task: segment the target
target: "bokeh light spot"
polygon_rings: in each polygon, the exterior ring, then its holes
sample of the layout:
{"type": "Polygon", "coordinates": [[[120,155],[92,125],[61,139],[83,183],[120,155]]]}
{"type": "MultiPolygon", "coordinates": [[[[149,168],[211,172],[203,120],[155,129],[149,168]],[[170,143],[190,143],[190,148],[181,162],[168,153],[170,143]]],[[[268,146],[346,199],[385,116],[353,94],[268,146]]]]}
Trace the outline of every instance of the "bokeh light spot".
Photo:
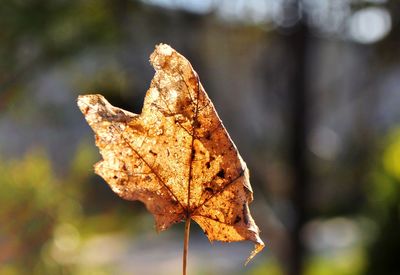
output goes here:
{"type": "Polygon", "coordinates": [[[358,11],[354,13],[351,17],[349,21],[349,34],[351,38],[357,42],[365,44],[375,43],[382,39],[388,34],[391,29],[391,17],[389,13],[386,9],[382,8],[374,7],[370,7],[358,11]]]}
{"type": "Polygon", "coordinates": [[[322,159],[329,160],[333,160],[336,156],[338,152],[339,148],[340,142],[339,138],[336,132],[335,132],[329,128],[325,127],[320,127],[312,132],[309,142],[309,147],[311,152],[312,152],[317,156],[322,159]]]}
{"type": "Polygon", "coordinates": [[[80,235],[78,231],[73,225],[65,223],[66,224],[62,224],[56,228],[54,235],[55,235],[54,242],[55,246],[60,250],[65,251],[71,251],[76,249],[80,243],[80,235]]]}

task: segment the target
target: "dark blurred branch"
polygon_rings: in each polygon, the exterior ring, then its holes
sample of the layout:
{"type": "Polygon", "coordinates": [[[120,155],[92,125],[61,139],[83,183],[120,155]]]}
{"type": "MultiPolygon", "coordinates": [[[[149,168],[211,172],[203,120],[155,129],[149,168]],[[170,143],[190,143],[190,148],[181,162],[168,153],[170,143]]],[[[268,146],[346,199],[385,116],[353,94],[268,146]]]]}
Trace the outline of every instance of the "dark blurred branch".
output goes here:
{"type": "MultiPolygon", "coordinates": [[[[289,59],[292,63],[292,69],[289,73],[288,81],[289,81],[290,110],[289,119],[289,129],[290,154],[289,159],[291,167],[293,182],[290,198],[294,214],[293,223],[289,229],[290,230],[288,274],[293,275],[302,274],[305,250],[301,241],[300,234],[303,226],[307,220],[307,192],[309,185],[309,169],[307,163],[307,149],[306,151],[308,128],[308,111],[310,108],[310,98],[307,92],[307,59],[309,30],[304,18],[301,18],[293,28],[293,32],[287,36],[288,54],[292,57],[289,59]]],[[[300,11],[300,1],[293,2],[293,9],[300,11]]]]}

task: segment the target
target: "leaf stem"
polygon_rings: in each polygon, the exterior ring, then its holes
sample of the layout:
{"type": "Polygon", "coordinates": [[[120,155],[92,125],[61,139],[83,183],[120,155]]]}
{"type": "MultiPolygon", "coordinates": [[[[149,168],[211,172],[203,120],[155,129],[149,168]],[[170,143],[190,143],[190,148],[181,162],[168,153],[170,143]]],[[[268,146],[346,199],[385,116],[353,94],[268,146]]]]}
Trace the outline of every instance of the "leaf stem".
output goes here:
{"type": "Polygon", "coordinates": [[[191,219],[189,216],[186,220],[185,224],[184,239],[183,257],[183,275],[185,275],[187,274],[186,269],[187,271],[187,259],[189,242],[190,224],[191,219]]]}

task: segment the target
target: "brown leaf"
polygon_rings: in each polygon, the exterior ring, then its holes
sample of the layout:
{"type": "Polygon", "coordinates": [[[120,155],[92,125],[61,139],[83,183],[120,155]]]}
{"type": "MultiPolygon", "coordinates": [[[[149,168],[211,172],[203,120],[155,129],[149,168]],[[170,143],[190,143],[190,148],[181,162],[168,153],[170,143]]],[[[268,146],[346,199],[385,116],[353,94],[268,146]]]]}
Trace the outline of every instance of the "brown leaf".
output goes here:
{"type": "Polygon", "coordinates": [[[95,172],[106,180],[114,192],[126,200],[141,200],[154,216],[158,230],[164,230],[173,224],[190,218],[197,222],[211,241],[216,240],[226,242],[248,240],[255,242],[255,248],[248,261],[265,246],[259,236],[259,230],[250,214],[248,205],[253,199],[247,167],[225,129],[215,110],[213,105],[203,88],[196,73],[188,61],[168,45],[159,44],[149,59],[156,72],[146,96],[141,114],[137,115],[113,106],[101,95],[84,95],[78,97],[78,105],[90,125],[96,134],[96,144],[100,149],[103,160],[95,164],[95,172]]]}

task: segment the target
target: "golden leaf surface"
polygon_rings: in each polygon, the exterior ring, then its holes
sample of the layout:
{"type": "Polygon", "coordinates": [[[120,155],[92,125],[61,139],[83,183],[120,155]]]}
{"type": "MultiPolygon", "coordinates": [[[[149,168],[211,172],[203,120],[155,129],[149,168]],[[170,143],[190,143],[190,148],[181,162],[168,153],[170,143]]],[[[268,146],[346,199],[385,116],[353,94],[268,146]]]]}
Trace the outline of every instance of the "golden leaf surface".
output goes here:
{"type": "Polygon", "coordinates": [[[264,244],[259,235],[259,230],[250,214],[248,204],[254,199],[249,180],[248,170],[217,114],[196,73],[187,59],[166,44],[159,44],[149,59],[156,72],[145,98],[142,113],[138,115],[113,106],[102,96],[96,94],[79,96],[78,105],[95,134],[96,143],[104,160],[95,164],[95,172],[102,177],[119,196],[127,200],[138,200],[144,203],[149,211],[154,215],[157,230],[164,230],[175,223],[190,219],[196,221],[211,241],[215,240],[227,242],[249,240],[255,242],[255,248],[248,260],[264,248],[264,244]]]}

